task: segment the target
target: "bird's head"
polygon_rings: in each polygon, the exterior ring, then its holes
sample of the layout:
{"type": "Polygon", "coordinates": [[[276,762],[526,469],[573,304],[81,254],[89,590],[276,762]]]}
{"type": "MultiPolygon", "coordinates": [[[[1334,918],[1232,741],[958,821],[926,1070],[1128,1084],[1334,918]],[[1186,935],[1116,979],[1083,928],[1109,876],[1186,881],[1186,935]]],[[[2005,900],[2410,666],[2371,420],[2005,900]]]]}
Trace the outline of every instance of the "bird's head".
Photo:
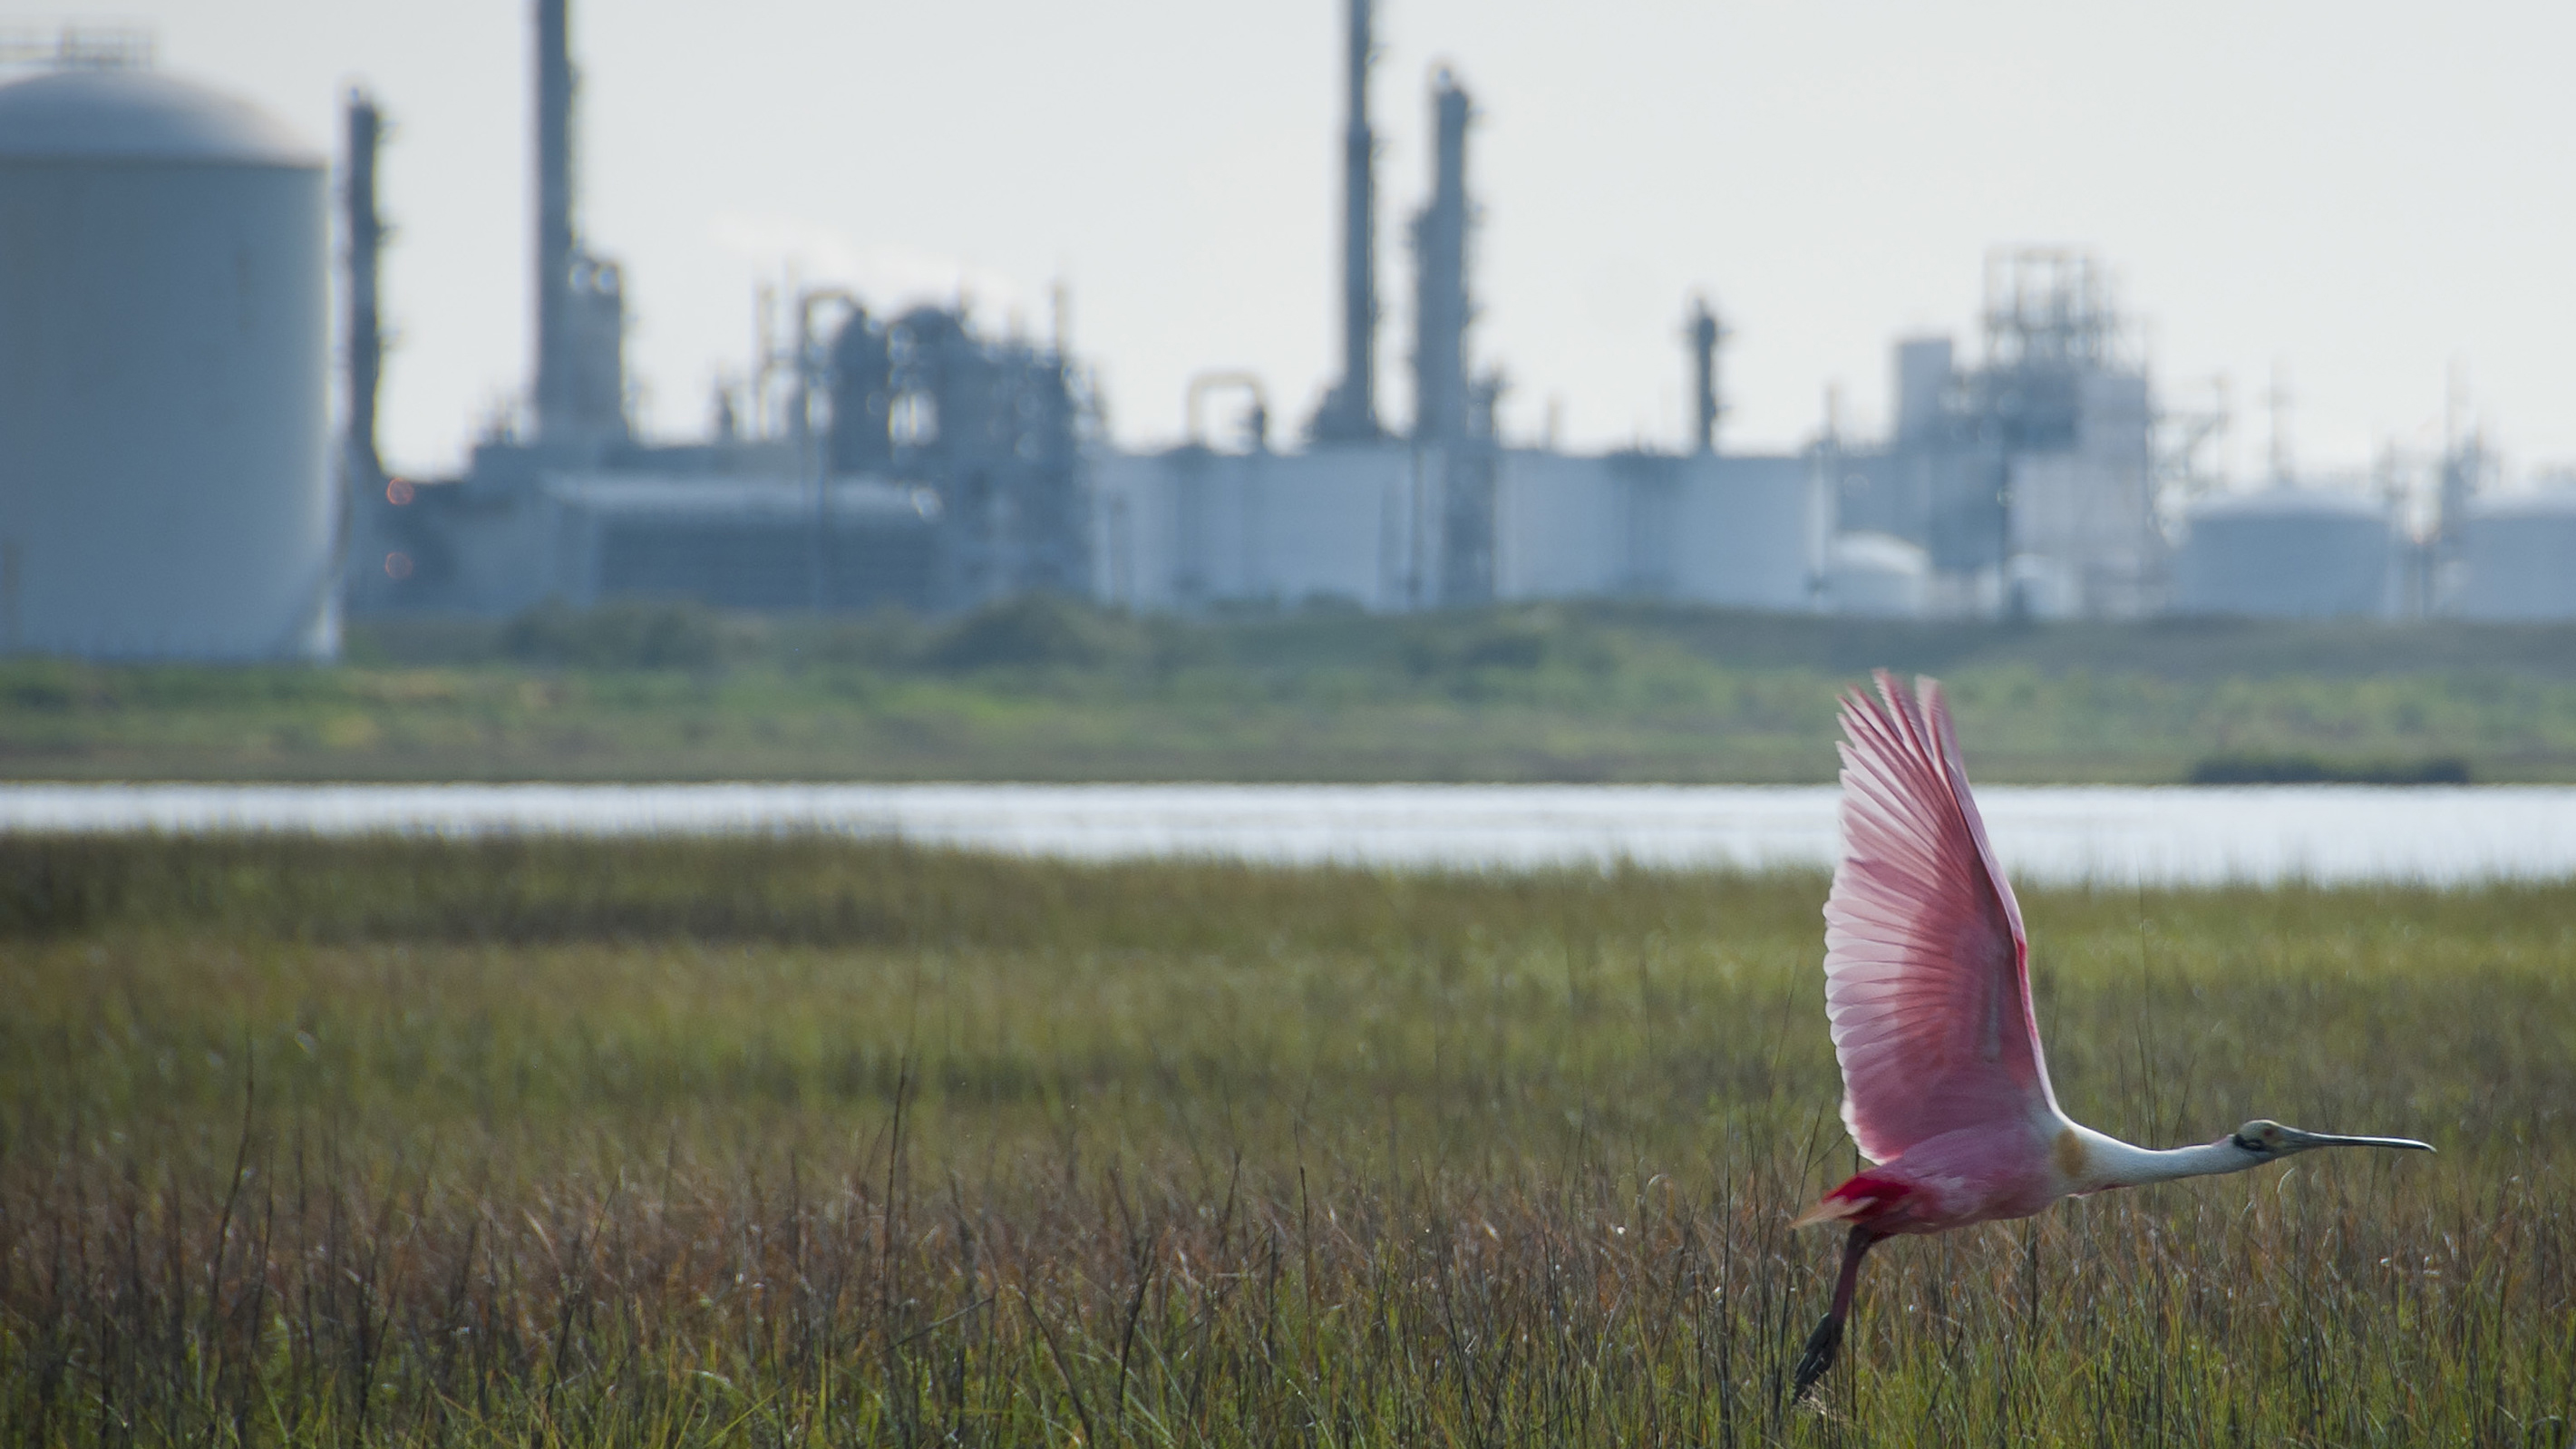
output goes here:
{"type": "Polygon", "coordinates": [[[2313,1133],[2290,1127],[2268,1119],[2256,1119],[2241,1126],[2226,1142],[2236,1150],[2250,1155],[2256,1163],[2267,1162],[2321,1147],[2367,1147],[2430,1151],[2434,1150],[2429,1144],[2410,1139],[2313,1133]]]}

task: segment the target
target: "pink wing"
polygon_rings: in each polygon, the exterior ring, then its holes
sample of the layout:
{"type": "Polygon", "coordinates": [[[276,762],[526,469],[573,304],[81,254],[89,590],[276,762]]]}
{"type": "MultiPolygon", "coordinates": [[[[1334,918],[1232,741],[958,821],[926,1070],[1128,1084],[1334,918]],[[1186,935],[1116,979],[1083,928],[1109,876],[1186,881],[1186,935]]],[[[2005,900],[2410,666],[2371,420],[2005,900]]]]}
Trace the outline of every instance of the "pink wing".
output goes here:
{"type": "Polygon", "coordinates": [[[1842,853],[1825,910],[1827,1001],[1833,1039],[1845,1081],[1844,1120],[1861,1153],[1880,1164],[1943,1132],[2056,1113],[2030,1001],[2024,931],[2017,904],[1990,848],[1965,777],[1944,699],[1936,682],[1918,681],[1919,698],[1906,696],[1881,670],[1876,701],[1855,690],[1843,700],[1842,853]]]}

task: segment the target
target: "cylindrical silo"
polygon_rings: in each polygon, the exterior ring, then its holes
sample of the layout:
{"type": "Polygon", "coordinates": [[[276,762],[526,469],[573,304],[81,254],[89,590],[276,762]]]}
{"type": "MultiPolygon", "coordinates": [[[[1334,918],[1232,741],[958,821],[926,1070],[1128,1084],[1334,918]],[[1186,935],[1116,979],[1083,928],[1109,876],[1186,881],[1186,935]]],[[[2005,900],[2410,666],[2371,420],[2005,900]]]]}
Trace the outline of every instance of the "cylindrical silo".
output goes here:
{"type": "Polygon", "coordinates": [[[1736,454],[1694,458],[1682,464],[1668,528],[1671,536],[1661,543],[1670,560],[1673,597],[1735,608],[1797,612],[1814,606],[1815,563],[1810,538],[1820,527],[1815,469],[1808,457],[1736,454]]]}
{"type": "Polygon", "coordinates": [[[327,468],[325,166],[318,155],[253,107],[177,79],[136,71],[63,71],[0,86],[0,648],[105,658],[176,657],[223,659],[326,657],[337,647],[335,506],[327,468]]]}
{"type": "Polygon", "coordinates": [[[2496,620],[2576,620],[2576,489],[2532,494],[2481,498],[2470,503],[2461,529],[2458,590],[2453,611],[2466,618],[2496,620]]]}
{"type": "Polygon", "coordinates": [[[2176,612],[2286,618],[2375,617],[2389,613],[2396,560],[2396,535],[2386,510],[2365,498],[2310,489],[2276,488],[2262,492],[2205,499],[2188,511],[2186,535],[2175,561],[2173,606],[2176,612]]]}

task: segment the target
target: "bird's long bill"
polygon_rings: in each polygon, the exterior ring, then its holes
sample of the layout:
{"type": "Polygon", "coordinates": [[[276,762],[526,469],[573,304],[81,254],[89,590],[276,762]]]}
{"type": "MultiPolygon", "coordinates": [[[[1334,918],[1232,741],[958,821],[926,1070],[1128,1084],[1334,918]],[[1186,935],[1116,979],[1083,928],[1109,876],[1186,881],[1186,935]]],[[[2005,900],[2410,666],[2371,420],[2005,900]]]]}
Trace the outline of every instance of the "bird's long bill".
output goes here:
{"type": "Polygon", "coordinates": [[[2300,1150],[2324,1147],[2366,1147],[2428,1151],[2436,1150],[2429,1144],[2418,1140],[2386,1137],[2323,1134],[2285,1128],[2284,1132],[2300,1150]]]}

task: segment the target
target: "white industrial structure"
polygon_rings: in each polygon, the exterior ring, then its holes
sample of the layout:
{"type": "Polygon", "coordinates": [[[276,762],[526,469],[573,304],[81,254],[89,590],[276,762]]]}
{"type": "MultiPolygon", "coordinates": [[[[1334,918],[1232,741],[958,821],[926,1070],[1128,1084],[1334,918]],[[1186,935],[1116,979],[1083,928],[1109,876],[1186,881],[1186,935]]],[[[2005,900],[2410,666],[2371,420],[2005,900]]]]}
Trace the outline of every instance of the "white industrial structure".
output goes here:
{"type": "MultiPolygon", "coordinates": [[[[1152,611],[1332,604],[1399,612],[1439,604],[1440,581],[1455,574],[1443,481],[1455,475],[1435,450],[1386,444],[1323,446],[1302,454],[1220,453],[1194,446],[1156,455],[1107,455],[1092,466],[1095,595],[1110,604],[1152,611]]],[[[1810,458],[1620,454],[1589,458],[1536,450],[1497,449],[1492,464],[1489,550],[1493,598],[1642,598],[1782,611],[1814,607],[1825,522],[1810,458]]]]}
{"type": "Polygon", "coordinates": [[[1797,456],[1616,454],[1595,459],[1516,450],[1504,456],[1497,507],[1497,593],[1506,598],[1623,597],[1772,610],[1801,610],[1815,606],[1819,545],[1828,525],[1813,459],[1797,456]]]}
{"type": "Polygon", "coordinates": [[[1834,613],[1855,616],[1893,618],[1913,617],[1924,613],[1932,584],[1930,558],[1924,549],[1899,537],[1871,531],[1836,534],[1828,548],[1823,580],[1823,603],[1834,613]]]}
{"type": "Polygon", "coordinates": [[[327,457],[325,172],[321,157],[275,121],[242,103],[186,82],[139,70],[87,69],[41,74],[0,88],[0,545],[0,648],[104,657],[325,658],[337,650],[337,539],[327,457]]]}
{"type": "Polygon", "coordinates": [[[2459,530],[2456,591],[2452,611],[2468,619],[2528,621],[2576,619],[2576,489],[2481,497],[2467,503],[2459,530]]]}
{"type": "Polygon", "coordinates": [[[2183,542],[2175,564],[2174,612],[2290,618],[2387,617],[2394,612],[2399,581],[2400,536],[2386,506],[2355,494],[2282,485],[2256,492],[2218,495],[2201,500],[2188,511],[2183,542]]]}
{"type": "MultiPolygon", "coordinates": [[[[1914,545],[1927,571],[1919,590],[1874,593],[1873,613],[1895,608],[1902,597],[1919,592],[1922,610],[1946,616],[2138,617],[2165,601],[2168,547],[2156,511],[2152,397],[2147,374],[2128,349],[2125,326],[2098,261],[2080,251],[2046,249],[1998,250],[1987,262],[1983,357],[1973,366],[1960,365],[1949,337],[1913,338],[1897,344],[1893,361],[1896,421],[1883,445],[1829,449],[1840,528],[1914,545]]],[[[1854,555],[1904,572],[1887,549],[1869,543],[1854,555]]]]}

